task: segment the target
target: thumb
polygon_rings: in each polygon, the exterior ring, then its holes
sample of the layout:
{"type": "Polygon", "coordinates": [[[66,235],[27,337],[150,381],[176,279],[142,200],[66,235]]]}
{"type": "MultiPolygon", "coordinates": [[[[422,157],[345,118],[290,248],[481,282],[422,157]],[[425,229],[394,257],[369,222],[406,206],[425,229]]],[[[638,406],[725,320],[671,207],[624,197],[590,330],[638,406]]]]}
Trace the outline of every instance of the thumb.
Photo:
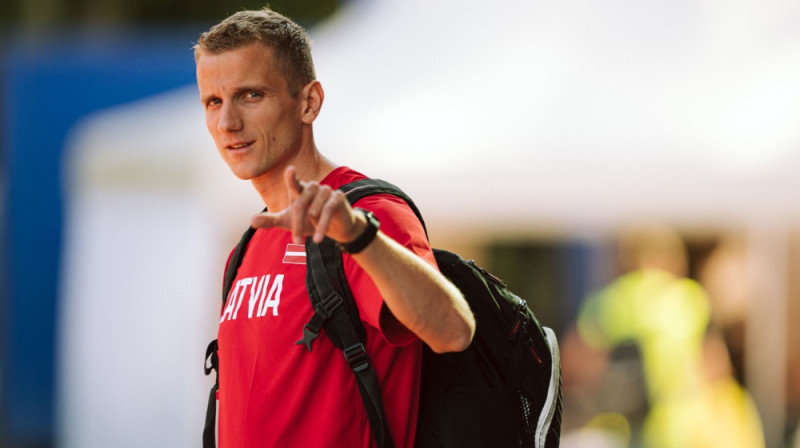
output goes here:
{"type": "Polygon", "coordinates": [[[296,168],[292,164],[285,169],[284,174],[284,181],[286,186],[289,193],[289,199],[290,203],[303,191],[304,187],[300,180],[297,177],[297,172],[296,168]]]}

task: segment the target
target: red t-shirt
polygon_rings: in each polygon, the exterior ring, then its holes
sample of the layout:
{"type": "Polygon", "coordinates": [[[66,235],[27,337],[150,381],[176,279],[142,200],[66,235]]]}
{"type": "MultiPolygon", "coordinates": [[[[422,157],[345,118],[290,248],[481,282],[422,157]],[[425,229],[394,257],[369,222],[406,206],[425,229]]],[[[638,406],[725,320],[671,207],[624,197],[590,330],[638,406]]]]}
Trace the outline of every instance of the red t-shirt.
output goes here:
{"type": "MultiPolygon", "coordinates": [[[[222,313],[218,335],[220,368],[219,409],[219,448],[304,447],[374,447],[375,443],[353,375],[342,354],[323,333],[314,341],[312,352],[294,342],[302,338],[303,328],[313,314],[307,292],[304,246],[292,244],[290,232],[279,229],[259,229],[252,238],[222,313]]],[[[349,256],[344,255],[345,273],[357,304],[367,333],[367,352],[379,378],[389,427],[397,447],[413,447],[417,419],[422,342],[392,318],[380,320],[384,301],[373,282],[349,256]]],[[[401,200],[389,195],[376,195],[362,199],[357,206],[373,211],[381,223],[381,231],[421,256],[435,267],[435,261],[421,225],[409,207],[401,200]]],[[[365,176],[345,167],[339,167],[321,182],[335,188],[365,176]]]]}

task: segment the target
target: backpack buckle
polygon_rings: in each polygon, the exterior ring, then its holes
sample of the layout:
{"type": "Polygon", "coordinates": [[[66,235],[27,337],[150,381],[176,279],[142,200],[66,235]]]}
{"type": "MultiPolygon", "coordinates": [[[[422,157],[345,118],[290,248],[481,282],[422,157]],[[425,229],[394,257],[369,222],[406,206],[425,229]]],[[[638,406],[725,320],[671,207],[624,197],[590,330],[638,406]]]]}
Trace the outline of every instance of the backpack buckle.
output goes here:
{"type": "Polygon", "coordinates": [[[332,313],[344,302],[340,295],[333,292],[313,308],[315,312],[308,323],[303,327],[303,337],[299,340],[295,342],[295,345],[305,345],[310,353],[312,350],[312,343],[318,336],[325,322],[329,319],[332,313]]]}
{"type": "Polygon", "coordinates": [[[343,353],[351,369],[355,372],[361,372],[369,367],[369,360],[364,346],[361,342],[344,349],[343,353]]]}
{"type": "Polygon", "coordinates": [[[308,351],[311,352],[312,350],[312,342],[319,336],[319,331],[316,331],[310,328],[310,324],[306,324],[303,329],[303,337],[299,340],[295,342],[295,345],[305,345],[308,351]]]}

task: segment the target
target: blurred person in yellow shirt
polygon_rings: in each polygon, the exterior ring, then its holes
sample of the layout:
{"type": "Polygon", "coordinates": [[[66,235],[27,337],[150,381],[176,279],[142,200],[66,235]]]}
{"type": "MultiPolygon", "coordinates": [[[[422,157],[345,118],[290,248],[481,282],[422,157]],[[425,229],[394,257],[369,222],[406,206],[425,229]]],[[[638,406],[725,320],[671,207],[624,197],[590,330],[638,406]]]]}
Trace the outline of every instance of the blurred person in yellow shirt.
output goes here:
{"type": "Polygon", "coordinates": [[[702,448],[721,447],[763,448],[764,440],[760,419],[750,395],[734,378],[726,346],[718,333],[709,330],[711,304],[703,286],[687,277],[685,248],[679,235],[670,229],[659,226],[649,226],[622,235],[620,251],[627,272],[599,292],[589,297],[580,310],[578,321],[578,329],[582,342],[605,353],[624,343],[634,344],[639,350],[649,409],[641,429],[641,444],[648,448],[702,448]]]}

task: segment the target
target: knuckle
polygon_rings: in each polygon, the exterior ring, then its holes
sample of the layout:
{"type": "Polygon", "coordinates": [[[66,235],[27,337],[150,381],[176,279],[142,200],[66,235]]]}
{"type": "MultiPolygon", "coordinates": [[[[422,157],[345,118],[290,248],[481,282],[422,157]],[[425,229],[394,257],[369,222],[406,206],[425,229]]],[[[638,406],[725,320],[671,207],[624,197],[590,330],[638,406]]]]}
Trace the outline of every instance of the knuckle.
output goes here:
{"type": "Polygon", "coordinates": [[[325,205],[326,210],[332,210],[338,208],[342,203],[342,195],[337,192],[333,192],[330,197],[326,200],[325,205]]]}
{"type": "Polygon", "coordinates": [[[336,191],[332,191],[332,195],[331,199],[333,203],[339,204],[347,202],[346,196],[343,192],[339,190],[334,190],[336,191]]]}

